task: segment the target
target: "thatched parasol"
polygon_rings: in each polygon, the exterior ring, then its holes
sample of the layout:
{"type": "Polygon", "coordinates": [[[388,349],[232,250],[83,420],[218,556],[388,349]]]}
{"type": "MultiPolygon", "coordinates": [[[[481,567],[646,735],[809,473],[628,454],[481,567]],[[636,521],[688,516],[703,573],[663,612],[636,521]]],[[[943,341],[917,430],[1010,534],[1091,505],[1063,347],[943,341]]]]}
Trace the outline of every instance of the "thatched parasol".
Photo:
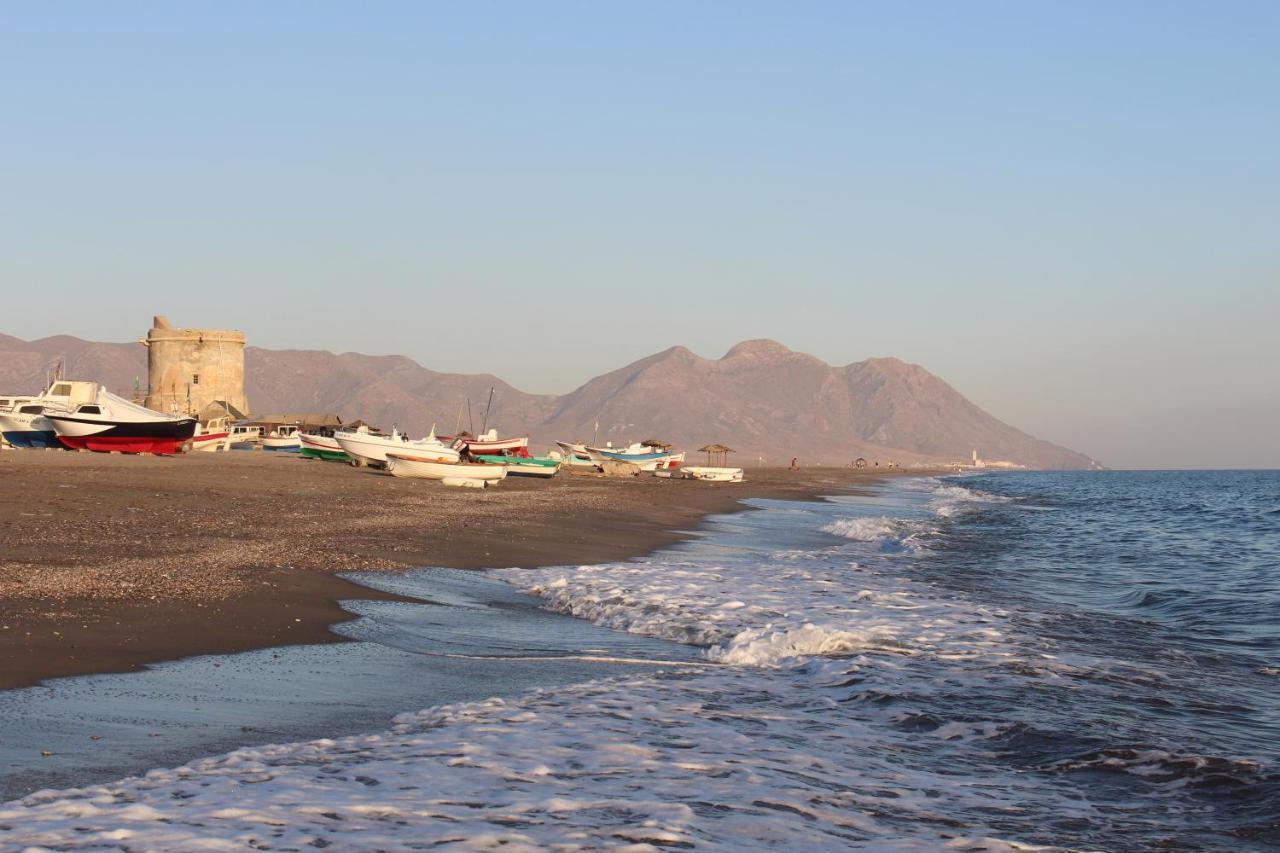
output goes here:
{"type": "Polygon", "coordinates": [[[712,459],[713,455],[718,457],[719,467],[724,467],[727,462],[727,454],[736,452],[734,449],[721,444],[710,444],[699,449],[699,452],[707,453],[708,457],[708,467],[712,467],[712,459]]]}
{"type": "Polygon", "coordinates": [[[668,450],[674,445],[660,440],[650,438],[641,442],[642,445],[654,447],[664,451],[668,450]]]}

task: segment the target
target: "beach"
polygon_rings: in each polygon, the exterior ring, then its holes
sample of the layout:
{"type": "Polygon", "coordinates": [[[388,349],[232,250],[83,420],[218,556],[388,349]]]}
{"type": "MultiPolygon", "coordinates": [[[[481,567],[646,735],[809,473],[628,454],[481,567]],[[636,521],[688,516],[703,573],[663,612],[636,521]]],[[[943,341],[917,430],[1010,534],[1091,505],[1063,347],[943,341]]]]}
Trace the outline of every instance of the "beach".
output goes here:
{"type": "Polygon", "coordinates": [[[400,596],[347,581],[337,573],[398,571],[425,566],[460,568],[535,567],[595,563],[639,556],[680,539],[710,514],[734,511],[746,497],[802,499],[844,491],[888,473],[839,468],[750,468],[744,484],[712,484],[645,477],[618,479],[563,474],[550,482],[512,478],[488,491],[452,490],[425,481],[400,480],[374,470],[261,452],[197,454],[176,458],[17,450],[0,455],[0,530],[0,661],[0,690],[30,685],[46,678],[133,670],[149,663],[203,654],[225,654],[273,646],[342,641],[329,627],[353,618],[338,602],[352,599],[397,600],[400,596]]]}

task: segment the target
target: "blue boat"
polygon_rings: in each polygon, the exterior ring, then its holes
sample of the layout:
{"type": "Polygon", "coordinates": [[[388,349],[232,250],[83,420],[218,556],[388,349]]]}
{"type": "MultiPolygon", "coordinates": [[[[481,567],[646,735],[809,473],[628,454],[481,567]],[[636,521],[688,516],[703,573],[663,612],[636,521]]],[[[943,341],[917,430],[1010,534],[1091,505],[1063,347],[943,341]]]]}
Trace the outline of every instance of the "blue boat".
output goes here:
{"type": "Polygon", "coordinates": [[[659,467],[665,467],[669,462],[682,459],[684,455],[671,452],[669,446],[647,442],[633,444],[626,448],[608,448],[588,447],[584,448],[591,460],[598,464],[605,461],[625,462],[637,465],[643,470],[654,470],[659,467]]]}
{"type": "Polygon", "coordinates": [[[58,439],[52,423],[43,414],[43,404],[28,399],[0,413],[0,433],[9,444],[16,448],[63,448],[62,443],[58,439]]]}

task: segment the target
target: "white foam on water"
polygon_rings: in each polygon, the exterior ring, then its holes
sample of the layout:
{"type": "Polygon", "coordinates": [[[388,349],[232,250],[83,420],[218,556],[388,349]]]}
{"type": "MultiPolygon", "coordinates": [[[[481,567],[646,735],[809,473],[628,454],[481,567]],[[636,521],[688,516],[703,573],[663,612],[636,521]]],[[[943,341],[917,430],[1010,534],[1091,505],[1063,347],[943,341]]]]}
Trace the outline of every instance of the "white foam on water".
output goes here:
{"type": "Polygon", "coordinates": [[[1033,799],[1065,816],[1082,816],[1088,809],[1068,799],[1029,789],[1016,775],[962,777],[912,769],[901,744],[887,743],[875,725],[845,715],[837,705],[798,698],[783,670],[762,679],[746,668],[727,668],[709,675],[673,674],[598,682],[529,694],[521,698],[446,706],[397,717],[391,730],[378,734],[243,750],[108,785],[37,794],[0,807],[0,844],[67,849],[293,849],[319,847],[402,850],[418,845],[519,849],[656,849],[670,845],[797,849],[865,845],[889,849],[949,845],[963,849],[1031,849],[1001,838],[979,819],[957,823],[955,816],[1013,813],[1033,799]]]}

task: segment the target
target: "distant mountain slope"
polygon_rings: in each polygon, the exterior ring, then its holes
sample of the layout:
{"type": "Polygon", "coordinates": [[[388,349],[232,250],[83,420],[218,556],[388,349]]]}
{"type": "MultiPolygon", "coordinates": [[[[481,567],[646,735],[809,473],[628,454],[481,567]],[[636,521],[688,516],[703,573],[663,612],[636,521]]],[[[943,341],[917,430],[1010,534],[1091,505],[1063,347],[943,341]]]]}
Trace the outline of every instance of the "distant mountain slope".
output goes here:
{"type": "Polygon", "coordinates": [[[351,353],[337,354],[321,351],[285,350],[277,351],[251,347],[246,349],[246,392],[254,411],[335,411],[350,419],[358,417],[389,429],[394,423],[415,432],[426,432],[434,423],[441,433],[452,433],[455,427],[481,429],[490,387],[496,389],[488,424],[508,430],[523,429],[542,424],[556,397],[525,394],[490,374],[455,374],[434,372],[403,356],[369,356],[351,353]],[[471,406],[470,419],[465,405],[469,399],[471,406]]]}
{"type": "MultiPolygon", "coordinates": [[[[465,375],[433,372],[404,357],[303,350],[246,349],[247,394],[254,411],[335,411],[350,419],[359,417],[387,427],[394,423],[419,434],[434,424],[444,433],[458,425],[480,427],[490,386],[496,389],[489,424],[508,432],[528,432],[540,448],[555,439],[594,440],[619,442],[656,437],[691,450],[714,440],[738,448],[740,463],[763,457],[776,464],[798,455],[804,462],[848,462],[858,456],[883,462],[962,461],[976,448],[982,457],[1046,468],[1082,468],[1095,464],[1089,457],[1027,435],[987,414],[924,368],[887,357],[837,367],[769,340],[741,342],[719,360],[703,358],[683,347],[671,348],[599,377],[564,396],[527,394],[488,374],[465,375]]],[[[146,354],[139,344],[92,343],[64,335],[27,342],[0,334],[0,392],[38,391],[55,360],[65,358],[65,375],[98,380],[116,391],[130,392],[136,377],[146,386],[146,354]]]]}

